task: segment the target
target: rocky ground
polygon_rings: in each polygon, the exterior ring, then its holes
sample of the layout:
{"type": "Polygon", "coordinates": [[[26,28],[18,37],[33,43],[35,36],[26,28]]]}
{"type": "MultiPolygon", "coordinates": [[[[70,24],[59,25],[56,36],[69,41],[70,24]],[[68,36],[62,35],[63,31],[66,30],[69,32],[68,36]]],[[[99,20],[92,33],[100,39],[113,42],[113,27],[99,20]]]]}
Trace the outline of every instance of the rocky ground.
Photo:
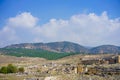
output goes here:
{"type": "MultiPolygon", "coordinates": [[[[25,72],[23,73],[6,74],[0,74],[0,80],[119,80],[120,78],[120,76],[118,75],[104,75],[88,74],[84,74],[86,73],[81,74],[77,74],[75,70],[77,65],[77,63],[81,62],[80,61],[80,57],[81,58],[85,55],[76,55],[67,57],[57,60],[47,60],[42,58],[38,58],[22,57],[18,57],[6,56],[0,55],[0,67],[3,66],[4,66],[11,63],[14,65],[18,66],[19,67],[23,67],[25,68],[25,72]]],[[[120,64],[106,64],[102,65],[99,65],[106,68],[110,68],[119,67],[120,65],[120,64]]],[[[91,66],[87,66],[90,67],[95,67],[95,65],[89,65],[91,66]]]]}

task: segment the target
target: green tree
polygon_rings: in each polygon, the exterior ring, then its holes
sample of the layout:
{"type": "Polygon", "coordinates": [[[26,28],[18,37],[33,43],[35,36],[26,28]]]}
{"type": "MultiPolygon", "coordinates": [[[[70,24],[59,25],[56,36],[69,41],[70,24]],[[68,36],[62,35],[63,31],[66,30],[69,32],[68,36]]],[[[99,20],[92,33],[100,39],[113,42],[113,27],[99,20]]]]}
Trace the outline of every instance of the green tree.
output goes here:
{"type": "Polygon", "coordinates": [[[18,70],[18,72],[24,73],[22,72],[24,72],[24,68],[22,67],[21,66],[18,70]]]}
{"type": "Polygon", "coordinates": [[[7,67],[7,72],[10,73],[16,73],[17,71],[17,67],[12,65],[13,64],[9,64],[7,67]]]}
{"type": "Polygon", "coordinates": [[[2,73],[6,74],[7,72],[7,67],[3,66],[2,68],[1,66],[0,73],[2,73]]]}

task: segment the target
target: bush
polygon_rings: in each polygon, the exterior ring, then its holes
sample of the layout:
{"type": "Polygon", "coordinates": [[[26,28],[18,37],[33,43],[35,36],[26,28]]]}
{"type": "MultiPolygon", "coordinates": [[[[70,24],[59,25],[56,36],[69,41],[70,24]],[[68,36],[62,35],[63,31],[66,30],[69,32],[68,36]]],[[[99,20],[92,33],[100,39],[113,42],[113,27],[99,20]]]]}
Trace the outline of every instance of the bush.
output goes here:
{"type": "Polygon", "coordinates": [[[16,73],[17,71],[17,67],[12,65],[13,64],[9,64],[7,67],[7,73],[16,73]]]}
{"type": "Polygon", "coordinates": [[[18,72],[24,73],[22,72],[24,72],[24,68],[22,67],[21,66],[18,70],[18,72]]]}
{"type": "Polygon", "coordinates": [[[5,73],[3,74],[10,73],[15,73],[19,72],[23,73],[24,72],[24,68],[22,67],[18,68],[15,66],[11,64],[8,64],[7,68],[6,66],[1,67],[0,69],[0,73],[5,73]]]}
{"type": "Polygon", "coordinates": [[[7,72],[7,67],[3,66],[2,68],[1,66],[0,73],[2,73],[6,74],[7,72]]]}

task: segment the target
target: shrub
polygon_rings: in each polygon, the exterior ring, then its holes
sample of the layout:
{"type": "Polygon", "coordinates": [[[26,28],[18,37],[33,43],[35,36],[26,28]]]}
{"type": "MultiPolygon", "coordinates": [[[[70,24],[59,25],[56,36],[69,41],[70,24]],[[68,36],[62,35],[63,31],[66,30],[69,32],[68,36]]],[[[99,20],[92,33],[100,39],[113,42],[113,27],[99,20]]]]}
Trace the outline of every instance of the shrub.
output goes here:
{"type": "Polygon", "coordinates": [[[6,66],[1,67],[0,69],[0,73],[5,73],[3,74],[10,73],[15,73],[19,72],[23,73],[24,72],[24,68],[22,67],[18,68],[15,66],[11,64],[8,64],[7,68],[6,66]]]}
{"type": "Polygon", "coordinates": [[[10,73],[16,73],[17,71],[17,67],[12,65],[13,64],[9,64],[7,67],[7,72],[10,73]]]}
{"type": "Polygon", "coordinates": [[[24,68],[22,67],[21,66],[18,70],[18,72],[24,73],[22,72],[24,72],[24,68]]]}
{"type": "Polygon", "coordinates": [[[2,68],[1,66],[0,73],[2,73],[6,74],[7,72],[7,67],[3,66],[2,68]]]}

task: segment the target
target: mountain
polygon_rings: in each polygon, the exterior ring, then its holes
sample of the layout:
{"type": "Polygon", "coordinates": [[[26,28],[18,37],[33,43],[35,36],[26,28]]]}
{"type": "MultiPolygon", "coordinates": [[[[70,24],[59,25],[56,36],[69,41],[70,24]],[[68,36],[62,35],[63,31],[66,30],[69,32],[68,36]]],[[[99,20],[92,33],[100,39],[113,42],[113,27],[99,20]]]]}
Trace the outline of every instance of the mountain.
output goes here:
{"type": "Polygon", "coordinates": [[[18,48],[22,49],[26,49],[39,50],[44,50],[52,52],[61,53],[90,53],[94,54],[103,53],[115,53],[113,54],[118,53],[120,53],[120,47],[119,46],[109,45],[103,45],[95,47],[91,48],[93,47],[88,47],[82,46],[76,43],[65,41],[61,41],[63,42],[57,42],[43,43],[29,43],[15,44],[8,46],[7,46],[3,48],[9,49],[14,48],[18,49],[18,48]]]}
{"type": "Polygon", "coordinates": [[[90,50],[90,53],[115,53],[113,54],[117,53],[120,53],[120,47],[112,45],[100,45],[102,46],[95,47],[90,50]]]}
{"type": "Polygon", "coordinates": [[[61,58],[72,55],[79,54],[87,53],[88,54],[93,54],[108,53],[116,54],[116,53],[120,54],[120,48],[119,46],[109,45],[103,45],[95,47],[91,48],[93,47],[88,47],[82,46],[78,44],[71,42],[64,41],[62,42],[58,42],[42,43],[29,43],[15,44],[7,46],[3,48],[0,48],[0,54],[7,55],[15,56],[19,57],[23,56],[30,57],[39,57],[51,60],[53,60],[61,58]]]}
{"type": "Polygon", "coordinates": [[[36,49],[47,50],[48,51],[62,53],[63,52],[72,53],[70,52],[77,53],[87,53],[90,51],[88,49],[78,44],[70,42],[65,41],[61,42],[57,42],[45,43],[28,43],[16,44],[4,47],[8,49],[11,48],[15,48],[30,49],[36,49]]]}

